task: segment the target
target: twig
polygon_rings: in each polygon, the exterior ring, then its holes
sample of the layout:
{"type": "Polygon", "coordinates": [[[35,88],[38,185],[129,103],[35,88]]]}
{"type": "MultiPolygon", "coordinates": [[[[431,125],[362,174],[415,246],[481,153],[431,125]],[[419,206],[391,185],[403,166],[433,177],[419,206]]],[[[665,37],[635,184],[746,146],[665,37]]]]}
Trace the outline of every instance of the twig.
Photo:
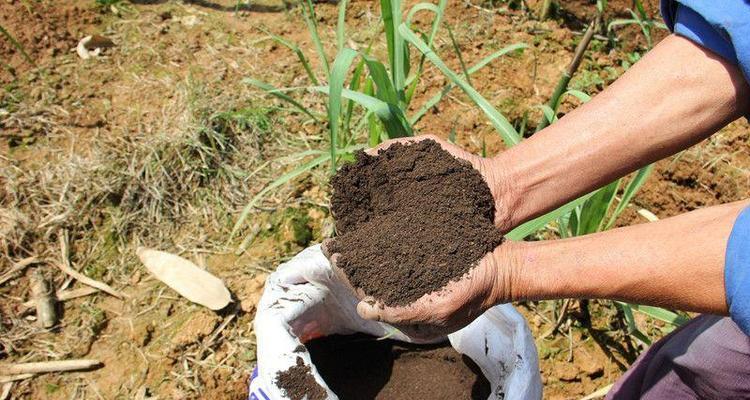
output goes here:
{"type": "Polygon", "coordinates": [[[570,305],[571,299],[566,299],[563,304],[561,311],[553,327],[543,334],[541,337],[543,339],[554,333],[561,325],[567,315],[567,311],[570,305]]]}
{"type": "Polygon", "coordinates": [[[0,394],[0,400],[5,400],[9,399],[10,395],[10,392],[12,388],[14,383],[12,382],[8,382],[3,385],[2,391],[0,394]]]}
{"type": "Polygon", "coordinates": [[[25,373],[27,374],[22,374],[6,376],[0,376],[0,383],[2,383],[3,384],[31,378],[36,375],[32,373],[25,373]]]}
{"type": "MultiPolygon", "coordinates": [[[[68,290],[58,291],[55,296],[58,301],[61,302],[78,298],[87,296],[93,294],[97,293],[101,290],[93,287],[82,287],[84,288],[74,289],[68,290]]],[[[35,303],[33,299],[25,302],[22,305],[27,308],[34,307],[35,303]]]]}
{"type": "Polygon", "coordinates": [[[76,360],[52,361],[1,365],[0,368],[4,373],[13,374],[28,374],[86,370],[96,368],[102,366],[102,362],[90,359],[80,359],[76,360]]]}
{"type": "Polygon", "coordinates": [[[90,278],[74,270],[68,266],[61,264],[57,264],[57,267],[67,274],[71,276],[80,282],[89,286],[96,288],[109,294],[119,299],[128,298],[129,296],[114,289],[108,285],[90,278]]]}
{"type": "Polygon", "coordinates": [[[41,271],[37,268],[32,270],[31,279],[31,285],[32,297],[36,307],[37,320],[40,326],[46,329],[54,326],[57,322],[56,303],[53,290],[41,271]]]}
{"type": "Polygon", "coordinates": [[[23,259],[13,265],[10,270],[3,275],[0,279],[0,285],[4,284],[4,283],[13,278],[19,272],[23,270],[30,265],[38,262],[38,259],[35,257],[30,257],[23,259]]]}
{"type": "MultiPolygon", "coordinates": [[[[547,105],[553,110],[557,110],[558,103],[560,98],[567,89],[570,82],[580,65],[587,49],[593,37],[602,15],[598,15],[596,19],[590,23],[584,35],[576,48],[573,59],[563,72],[553,93],[547,105]]],[[[547,127],[552,122],[543,116],[534,132],[538,132],[547,127]]]]}
{"type": "Polygon", "coordinates": [[[67,234],[59,234],[62,258],[62,263],[56,265],[57,267],[67,274],[84,284],[98,289],[120,299],[127,298],[128,296],[114,289],[108,285],[90,278],[75,270],[71,266],[68,257],[68,253],[67,234]]]}

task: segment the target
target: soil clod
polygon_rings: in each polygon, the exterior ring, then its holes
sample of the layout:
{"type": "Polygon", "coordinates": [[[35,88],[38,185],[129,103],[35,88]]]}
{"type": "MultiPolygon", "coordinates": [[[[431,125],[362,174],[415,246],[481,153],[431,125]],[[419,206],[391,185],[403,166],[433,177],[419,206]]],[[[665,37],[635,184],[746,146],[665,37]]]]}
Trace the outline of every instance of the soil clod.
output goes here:
{"type": "Polygon", "coordinates": [[[331,181],[333,189],[332,210],[339,235],[331,245],[329,251],[340,254],[336,265],[343,270],[352,284],[387,305],[396,306],[409,304],[426,294],[438,291],[451,281],[461,278],[486,254],[503,242],[502,234],[493,224],[495,211],[493,199],[489,188],[480,173],[466,161],[457,159],[432,140],[424,140],[410,145],[395,144],[373,156],[360,152],[356,154],[356,161],[341,168],[331,181]]]}

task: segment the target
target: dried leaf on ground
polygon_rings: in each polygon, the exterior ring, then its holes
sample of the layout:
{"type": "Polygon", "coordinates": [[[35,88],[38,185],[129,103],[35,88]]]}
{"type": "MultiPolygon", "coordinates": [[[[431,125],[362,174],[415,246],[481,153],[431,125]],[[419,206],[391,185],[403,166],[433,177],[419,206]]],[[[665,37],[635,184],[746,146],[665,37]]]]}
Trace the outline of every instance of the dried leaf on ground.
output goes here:
{"type": "Polygon", "coordinates": [[[229,291],[221,280],[188,260],[173,254],[141,247],[137,251],[137,255],[146,268],[158,279],[163,282],[189,300],[213,310],[219,310],[227,306],[231,301],[231,295],[229,291]]]}

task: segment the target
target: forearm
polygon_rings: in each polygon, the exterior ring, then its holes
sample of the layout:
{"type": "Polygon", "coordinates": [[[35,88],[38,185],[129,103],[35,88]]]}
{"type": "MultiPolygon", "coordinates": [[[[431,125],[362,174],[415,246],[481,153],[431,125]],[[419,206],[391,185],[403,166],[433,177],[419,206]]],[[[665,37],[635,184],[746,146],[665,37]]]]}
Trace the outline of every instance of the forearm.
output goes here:
{"type": "Polygon", "coordinates": [[[505,296],[516,299],[599,298],[620,300],[635,303],[662,306],[690,311],[727,314],[724,283],[724,257],[727,241],[737,216],[749,202],[744,201],[704,209],[652,223],[637,225],[569,239],[549,241],[509,243],[508,247],[497,252],[502,258],[496,262],[498,266],[511,265],[511,275],[497,286],[502,288],[512,282],[505,296]]]}
{"type": "Polygon", "coordinates": [[[500,185],[492,191],[501,195],[498,204],[506,214],[500,228],[508,229],[557,207],[652,162],[676,153],[702,140],[750,109],[750,90],[739,69],[687,40],[673,35],[664,40],[618,80],[588,103],[571,112],[551,126],[492,160],[491,165],[495,179],[490,185],[500,185]]]}

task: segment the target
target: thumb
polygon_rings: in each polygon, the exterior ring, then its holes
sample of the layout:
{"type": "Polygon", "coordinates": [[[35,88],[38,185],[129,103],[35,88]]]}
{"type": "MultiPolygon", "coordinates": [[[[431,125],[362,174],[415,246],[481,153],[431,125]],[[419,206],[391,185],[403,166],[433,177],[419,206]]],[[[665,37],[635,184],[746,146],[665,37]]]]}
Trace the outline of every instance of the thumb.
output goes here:
{"type": "Polygon", "coordinates": [[[380,321],[381,317],[380,312],[382,311],[382,307],[377,304],[374,298],[369,296],[362,299],[357,305],[357,312],[362,319],[380,321]]]}

